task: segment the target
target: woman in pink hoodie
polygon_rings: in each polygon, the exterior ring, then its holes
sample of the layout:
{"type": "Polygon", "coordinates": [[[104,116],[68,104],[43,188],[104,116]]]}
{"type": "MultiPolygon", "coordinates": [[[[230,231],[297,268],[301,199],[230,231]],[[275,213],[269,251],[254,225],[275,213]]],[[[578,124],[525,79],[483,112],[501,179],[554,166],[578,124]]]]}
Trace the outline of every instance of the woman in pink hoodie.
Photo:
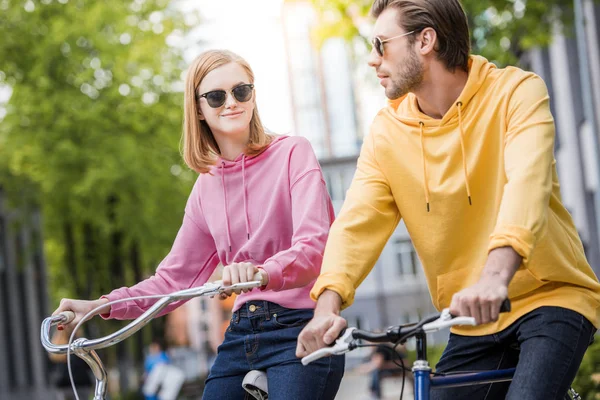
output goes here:
{"type": "MultiPolygon", "coordinates": [[[[275,136],[266,133],[256,109],[253,72],[245,60],[230,51],[203,52],[188,69],[185,87],[184,158],[187,165],[199,174],[186,206],[182,225],[170,252],[158,267],[155,275],[129,288],[119,288],[95,301],[63,299],[55,313],[71,309],[77,314],[72,326],[90,310],[109,301],[135,296],[167,293],[204,284],[220,262],[224,266],[223,277],[225,285],[252,280],[255,273],[260,272],[264,286],[241,294],[236,299],[230,324],[206,383],[203,399],[230,399],[245,398],[241,384],[245,374],[254,368],[268,372],[269,399],[334,399],[345,368],[343,356],[325,358],[304,368],[295,355],[297,336],[313,315],[314,304],[309,293],[319,273],[326,240],[334,212],[318,162],[309,142],[301,137],[275,136]]],[[[153,300],[118,303],[103,310],[103,318],[130,319],[138,317],[153,304],[153,300]]],[[[176,303],[163,312],[169,312],[182,303],[176,303]]]]}

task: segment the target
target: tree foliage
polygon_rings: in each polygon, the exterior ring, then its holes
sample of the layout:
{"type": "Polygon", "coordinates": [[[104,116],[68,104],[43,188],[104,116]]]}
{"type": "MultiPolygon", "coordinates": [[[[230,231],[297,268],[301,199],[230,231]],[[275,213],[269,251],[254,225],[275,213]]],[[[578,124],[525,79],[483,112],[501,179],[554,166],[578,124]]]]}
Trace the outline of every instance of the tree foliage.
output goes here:
{"type": "MultiPolygon", "coordinates": [[[[550,43],[556,22],[560,22],[569,32],[572,27],[573,15],[573,0],[528,1],[524,0],[460,0],[468,16],[471,33],[473,52],[484,56],[500,65],[504,65],[517,62],[522,52],[535,46],[544,46],[550,43]]],[[[319,22],[314,32],[317,43],[321,43],[328,38],[336,36],[351,40],[358,38],[364,39],[363,43],[368,44],[368,29],[362,28],[369,25],[368,15],[372,0],[311,0],[319,16],[319,22]]]]}
{"type": "Polygon", "coordinates": [[[182,94],[175,90],[184,68],[181,54],[166,42],[186,33],[184,18],[164,0],[105,1],[63,0],[0,1],[0,84],[13,92],[7,104],[0,105],[0,182],[15,202],[34,201],[43,210],[45,243],[54,300],[64,296],[95,297],[112,289],[135,281],[150,273],[168,250],[180,223],[186,199],[195,176],[182,165],[179,150],[182,116],[182,94]]]}

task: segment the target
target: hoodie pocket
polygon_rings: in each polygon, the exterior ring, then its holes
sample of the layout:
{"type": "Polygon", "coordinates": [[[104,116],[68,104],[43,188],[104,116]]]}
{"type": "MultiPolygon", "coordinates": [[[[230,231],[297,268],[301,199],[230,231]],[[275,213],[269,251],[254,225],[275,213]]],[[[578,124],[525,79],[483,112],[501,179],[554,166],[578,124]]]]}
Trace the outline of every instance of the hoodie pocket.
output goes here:
{"type": "Polygon", "coordinates": [[[513,299],[523,295],[531,292],[544,285],[546,283],[539,279],[527,268],[521,266],[516,272],[508,286],[508,295],[509,299],[513,299]]]}
{"type": "MultiPolygon", "coordinates": [[[[453,294],[474,284],[478,281],[481,271],[466,267],[443,274],[437,277],[437,283],[438,287],[437,294],[437,308],[442,309],[450,306],[453,294]]],[[[508,291],[508,295],[509,299],[513,299],[533,291],[538,288],[544,285],[545,283],[532,274],[528,269],[521,266],[517,271],[509,284],[508,291]]]]}

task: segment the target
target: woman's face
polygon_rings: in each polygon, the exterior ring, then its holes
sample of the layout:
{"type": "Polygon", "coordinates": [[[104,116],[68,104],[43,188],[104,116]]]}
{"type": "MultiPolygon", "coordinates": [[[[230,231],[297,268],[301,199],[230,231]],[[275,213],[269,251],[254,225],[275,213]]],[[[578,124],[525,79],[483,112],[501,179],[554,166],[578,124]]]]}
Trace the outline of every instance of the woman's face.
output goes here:
{"type": "Polygon", "coordinates": [[[208,73],[201,82],[197,90],[200,95],[215,91],[225,91],[225,102],[215,107],[211,107],[209,100],[215,105],[215,100],[222,94],[208,95],[211,99],[204,97],[199,98],[199,118],[206,121],[217,141],[224,140],[231,140],[247,142],[249,138],[249,127],[255,106],[254,91],[247,87],[237,89],[238,99],[231,90],[250,83],[250,78],[242,66],[235,62],[231,62],[215,69],[208,73]],[[241,101],[240,94],[246,94],[247,101],[241,101]]]}

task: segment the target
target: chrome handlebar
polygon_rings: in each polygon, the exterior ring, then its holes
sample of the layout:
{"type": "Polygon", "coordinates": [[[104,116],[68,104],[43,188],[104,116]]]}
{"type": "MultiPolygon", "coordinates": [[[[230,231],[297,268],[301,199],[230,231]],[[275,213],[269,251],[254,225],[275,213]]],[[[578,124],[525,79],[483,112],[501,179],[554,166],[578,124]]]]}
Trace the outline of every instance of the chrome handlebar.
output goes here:
{"type": "MultiPolygon", "coordinates": [[[[91,368],[96,380],[96,386],[94,400],[104,400],[106,395],[107,376],[103,365],[95,350],[109,347],[126,339],[148,324],[152,319],[171,303],[201,296],[214,296],[230,290],[232,291],[256,288],[262,285],[260,272],[256,274],[253,281],[224,286],[222,281],[210,282],[198,287],[183,290],[162,296],[143,296],[147,298],[159,298],[159,300],[140,316],[116,332],[101,338],[95,339],[78,338],[70,344],[60,345],[53,344],[50,339],[50,333],[52,326],[71,323],[76,315],[71,311],[66,311],[44,319],[41,326],[41,342],[46,351],[53,354],[66,354],[71,351],[84,360],[91,368]]],[[[139,298],[130,298],[107,303],[112,304],[120,302],[133,300],[139,298]]],[[[106,307],[105,303],[97,309],[106,307]]]]}

